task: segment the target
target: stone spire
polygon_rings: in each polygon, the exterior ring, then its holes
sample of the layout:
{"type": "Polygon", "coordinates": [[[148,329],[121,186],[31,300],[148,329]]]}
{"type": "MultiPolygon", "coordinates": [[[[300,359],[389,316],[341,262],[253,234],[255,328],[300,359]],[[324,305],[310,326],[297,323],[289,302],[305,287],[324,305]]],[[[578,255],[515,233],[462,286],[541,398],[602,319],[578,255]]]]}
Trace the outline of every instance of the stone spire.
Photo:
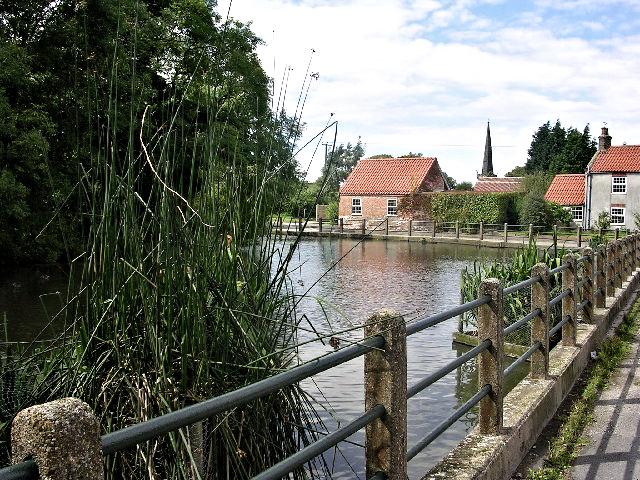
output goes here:
{"type": "Polygon", "coordinates": [[[490,129],[489,122],[487,122],[487,130],[485,147],[484,154],[483,163],[481,176],[495,176],[493,172],[492,155],[492,151],[490,129]]]}

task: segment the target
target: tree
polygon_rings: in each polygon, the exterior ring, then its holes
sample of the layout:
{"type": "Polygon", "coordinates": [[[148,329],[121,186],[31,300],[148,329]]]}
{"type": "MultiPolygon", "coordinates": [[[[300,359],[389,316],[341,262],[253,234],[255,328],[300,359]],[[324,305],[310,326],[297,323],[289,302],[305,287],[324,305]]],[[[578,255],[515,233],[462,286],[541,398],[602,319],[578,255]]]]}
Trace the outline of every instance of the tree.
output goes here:
{"type": "Polygon", "coordinates": [[[379,155],[374,155],[369,158],[374,159],[379,159],[390,158],[394,158],[392,155],[388,154],[377,154],[379,155]]]}
{"type": "Polygon", "coordinates": [[[423,154],[421,153],[414,153],[410,151],[410,152],[404,155],[399,156],[398,158],[419,158],[423,156],[423,154]]]}
{"type": "Polygon", "coordinates": [[[359,138],[355,146],[348,142],[346,146],[342,143],[328,154],[322,169],[322,176],[317,180],[323,187],[321,196],[323,203],[328,203],[336,198],[340,186],[346,179],[358,162],[364,155],[365,151],[359,138]]]}
{"type": "Polygon", "coordinates": [[[443,171],[441,172],[446,181],[446,182],[450,189],[455,189],[457,185],[457,181],[452,177],[447,174],[447,173],[443,171]]]}
{"type": "Polygon", "coordinates": [[[459,183],[455,186],[455,190],[460,191],[471,191],[473,190],[473,186],[472,182],[464,181],[459,183]]]}
{"type": "Polygon", "coordinates": [[[521,177],[525,175],[526,173],[526,168],[523,166],[516,166],[510,171],[505,174],[505,177],[521,177]]]}

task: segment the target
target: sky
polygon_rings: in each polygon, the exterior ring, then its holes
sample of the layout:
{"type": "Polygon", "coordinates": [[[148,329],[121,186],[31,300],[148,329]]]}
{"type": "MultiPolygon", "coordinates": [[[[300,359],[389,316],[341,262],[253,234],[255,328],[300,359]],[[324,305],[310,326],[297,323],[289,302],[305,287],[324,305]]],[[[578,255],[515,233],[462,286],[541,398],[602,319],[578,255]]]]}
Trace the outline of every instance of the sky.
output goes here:
{"type": "Polygon", "coordinates": [[[301,170],[308,170],[307,180],[315,180],[320,174],[327,143],[363,143],[366,157],[383,153],[398,156],[413,152],[436,158],[442,169],[459,182],[474,181],[482,166],[487,125],[490,121],[494,172],[500,176],[525,162],[533,134],[547,121],[582,130],[588,124],[595,139],[606,125],[614,145],[640,144],[640,0],[234,0],[219,0],[218,11],[244,23],[251,22],[251,29],[265,42],[257,50],[266,73],[274,79],[273,108],[284,107],[290,116],[297,114],[306,125],[297,156],[301,170]],[[338,126],[322,133],[325,127],[336,120],[338,126]]]}

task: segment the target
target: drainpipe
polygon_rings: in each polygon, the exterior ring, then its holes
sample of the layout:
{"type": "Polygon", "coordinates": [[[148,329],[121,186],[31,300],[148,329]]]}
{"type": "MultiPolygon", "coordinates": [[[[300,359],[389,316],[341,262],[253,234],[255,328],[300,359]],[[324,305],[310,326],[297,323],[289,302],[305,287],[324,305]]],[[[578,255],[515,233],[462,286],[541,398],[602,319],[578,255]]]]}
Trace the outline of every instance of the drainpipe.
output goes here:
{"type": "Polygon", "coordinates": [[[586,228],[590,228],[591,220],[591,193],[592,183],[590,171],[588,165],[586,175],[586,228]]]}

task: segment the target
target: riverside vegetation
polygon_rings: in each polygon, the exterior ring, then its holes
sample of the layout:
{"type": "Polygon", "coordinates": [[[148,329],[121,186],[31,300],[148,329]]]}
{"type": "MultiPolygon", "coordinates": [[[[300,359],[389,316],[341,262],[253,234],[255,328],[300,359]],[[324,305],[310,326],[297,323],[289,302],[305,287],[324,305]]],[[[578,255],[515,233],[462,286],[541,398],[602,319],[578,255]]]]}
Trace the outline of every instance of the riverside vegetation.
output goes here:
{"type": "MultiPolygon", "coordinates": [[[[27,406],[69,396],[80,397],[95,410],[105,434],[276,374],[296,362],[296,302],[287,279],[287,265],[296,244],[286,246],[270,235],[268,220],[297,179],[294,149],[301,127],[300,114],[288,118],[280,106],[271,107],[270,82],[254,53],[259,41],[246,25],[221,19],[209,0],[141,1],[61,1],[14,2],[0,9],[3,42],[0,46],[0,105],[2,132],[0,187],[2,221],[3,260],[65,260],[70,265],[69,290],[62,309],[52,317],[65,320],[64,334],[50,343],[11,350],[2,359],[0,407],[0,466],[9,463],[9,428],[13,414],[27,406]]],[[[251,404],[105,459],[105,478],[248,478],[308,443],[318,422],[306,394],[296,385],[251,404]]],[[[301,470],[294,477],[307,478],[301,470]]]]}

